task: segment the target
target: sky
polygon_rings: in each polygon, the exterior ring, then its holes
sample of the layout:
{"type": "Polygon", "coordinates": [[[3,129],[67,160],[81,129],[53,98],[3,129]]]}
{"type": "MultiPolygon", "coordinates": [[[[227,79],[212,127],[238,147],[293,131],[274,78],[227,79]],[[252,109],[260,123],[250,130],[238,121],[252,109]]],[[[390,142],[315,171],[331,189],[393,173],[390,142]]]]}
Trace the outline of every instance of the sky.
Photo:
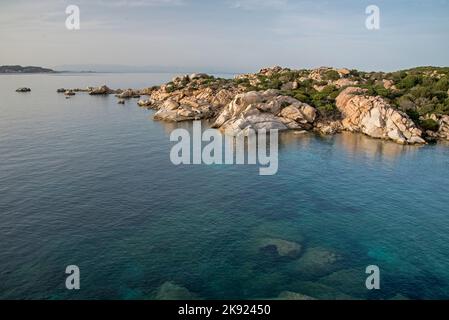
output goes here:
{"type": "Polygon", "coordinates": [[[221,0],[0,0],[0,65],[20,64],[53,67],[61,67],[76,65],[120,65],[140,67],[151,66],[188,69],[193,71],[250,72],[266,67],[277,65],[293,68],[310,68],[322,66],[346,67],[370,71],[378,70],[389,71],[424,65],[449,66],[449,0],[221,0]],[[65,23],[67,17],[66,10],[67,5],[77,5],[80,10],[80,30],[67,30],[65,23]],[[380,30],[368,30],[364,24],[369,15],[365,12],[368,5],[377,5],[380,10],[380,30]]]}

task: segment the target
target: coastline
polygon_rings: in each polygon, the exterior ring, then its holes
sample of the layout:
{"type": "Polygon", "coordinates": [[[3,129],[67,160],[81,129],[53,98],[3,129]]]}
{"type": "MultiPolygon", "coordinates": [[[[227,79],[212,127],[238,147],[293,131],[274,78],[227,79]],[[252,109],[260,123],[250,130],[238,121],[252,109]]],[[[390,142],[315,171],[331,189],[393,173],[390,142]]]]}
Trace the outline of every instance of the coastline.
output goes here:
{"type": "MultiPolygon", "coordinates": [[[[213,127],[232,135],[247,134],[249,129],[260,130],[275,130],[312,131],[324,135],[331,135],[345,131],[361,133],[373,138],[393,141],[400,144],[409,145],[433,143],[439,140],[449,140],[449,116],[447,112],[440,114],[436,108],[425,113],[416,111],[418,107],[412,106],[410,100],[403,104],[402,99],[421,88],[422,83],[410,88],[403,88],[412,77],[421,77],[427,82],[434,81],[435,85],[441,87],[448,86],[448,68],[422,67],[394,73],[364,73],[356,70],[340,69],[324,67],[311,70],[294,70],[278,67],[261,69],[259,73],[238,75],[231,79],[218,78],[202,73],[180,76],[165,84],[143,89],[112,89],[107,86],[68,89],[60,88],[56,92],[63,93],[69,98],[79,92],[83,92],[93,95],[116,95],[119,104],[125,104],[127,99],[147,97],[136,102],[141,107],[157,110],[154,120],[176,122],[208,119],[213,122],[213,127]]],[[[431,92],[430,101],[441,99],[442,103],[449,104],[448,91],[431,92]]]]}

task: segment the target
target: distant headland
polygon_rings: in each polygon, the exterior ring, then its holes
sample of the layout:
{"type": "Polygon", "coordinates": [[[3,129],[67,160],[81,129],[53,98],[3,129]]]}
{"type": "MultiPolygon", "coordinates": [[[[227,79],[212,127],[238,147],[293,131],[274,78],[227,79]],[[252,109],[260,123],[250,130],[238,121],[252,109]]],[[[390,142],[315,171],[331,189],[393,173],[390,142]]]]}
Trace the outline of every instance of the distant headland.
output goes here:
{"type": "Polygon", "coordinates": [[[34,66],[30,66],[10,65],[2,65],[4,66],[0,66],[0,74],[14,74],[21,73],[19,74],[40,73],[55,73],[58,71],[55,71],[49,68],[46,68],[34,66]]]}

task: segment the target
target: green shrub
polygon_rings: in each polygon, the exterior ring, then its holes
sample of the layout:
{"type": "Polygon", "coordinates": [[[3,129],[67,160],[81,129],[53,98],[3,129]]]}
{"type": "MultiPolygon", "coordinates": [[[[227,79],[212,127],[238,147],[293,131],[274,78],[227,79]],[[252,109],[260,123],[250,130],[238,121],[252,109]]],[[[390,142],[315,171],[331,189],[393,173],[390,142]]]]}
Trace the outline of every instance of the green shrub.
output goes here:
{"type": "Polygon", "coordinates": [[[421,126],[423,130],[428,131],[433,131],[435,132],[439,130],[439,123],[432,119],[427,119],[422,121],[421,120],[420,126],[421,126]]]}
{"type": "Polygon", "coordinates": [[[419,84],[422,83],[422,79],[420,76],[414,75],[408,75],[400,81],[398,85],[399,88],[404,89],[410,89],[419,84]]]}
{"type": "Polygon", "coordinates": [[[338,72],[334,70],[329,70],[324,74],[324,77],[326,80],[330,80],[334,81],[340,79],[340,76],[338,72]]]}
{"type": "Polygon", "coordinates": [[[449,81],[447,77],[443,77],[435,84],[433,88],[438,91],[443,91],[447,92],[449,89],[449,81]]]}
{"type": "Polygon", "coordinates": [[[416,111],[411,109],[407,109],[409,110],[406,110],[406,113],[410,118],[411,119],[416,123],[420,123],[419,122],[420,115],[419,112],[416,111]]]}

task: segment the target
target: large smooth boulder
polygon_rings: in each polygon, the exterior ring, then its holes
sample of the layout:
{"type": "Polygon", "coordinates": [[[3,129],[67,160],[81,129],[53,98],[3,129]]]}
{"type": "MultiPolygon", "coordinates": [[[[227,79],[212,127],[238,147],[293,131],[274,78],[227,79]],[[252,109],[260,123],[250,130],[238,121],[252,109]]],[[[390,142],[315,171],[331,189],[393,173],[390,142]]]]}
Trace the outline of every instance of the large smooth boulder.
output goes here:
{"type": "Polygon", "coordinates": [[[203,73],[194,73],[189,76],[190,81],[191,80],[195,80],[204,78],[208,78],[209,76],[207,74],[203,73]]]}
{"type": "Polygon", "coordinates": [[[203,104],[193,103],[189,104],[185,103],[180,103],[170,99],[164,101],[157,112],[155,113],[154,118],[155,120],[159,120],[171,122],[179,122],[193,120],[198,120],[205,119],[209,118],[213,111],[211,106],[207,104],[203,104]]]}
{"type": "Polygon", "coordinates": [[[391,107],[383,98],[366,95],[367,90],[355,87],[349,87],[342,92],[336,99],[336,104],[343,117],[342,124],[344,129],[354,132],[361,132],[371,137],[376,138],[390,140],[402,144],[424,144],[425,140],[422,137],[422,132],[406,114],[391,107]]]}
{"type": "Polygon", "coordinates": [[[140,98],[140,92],[136,91],[132,89],[128,89],[116,95],[119,99],[125,99],[136,98],[140,98]]]}
{"type": "Polygon", "coordinates": [[[140,100],[137,102],[138,106],[143,107],[148,107],[152,106],[153,102],[151,99],[147,99],[145,100],[140,100]]]}
{"type": "Polygon", "coordinates": [[[316,118],[316,110],[308,105],[288,96],[282,96],[278,90],[267,90],[258,92],[254,91],[246,93],[238,94],[234,98],[221,112],[212,127],[221,129],[232,135],[247,134],[251,130],[257,131],[264,130],[271,130],[275,129],[280,131],[290,129],[310,129],[312,124],[316,118]]]}

